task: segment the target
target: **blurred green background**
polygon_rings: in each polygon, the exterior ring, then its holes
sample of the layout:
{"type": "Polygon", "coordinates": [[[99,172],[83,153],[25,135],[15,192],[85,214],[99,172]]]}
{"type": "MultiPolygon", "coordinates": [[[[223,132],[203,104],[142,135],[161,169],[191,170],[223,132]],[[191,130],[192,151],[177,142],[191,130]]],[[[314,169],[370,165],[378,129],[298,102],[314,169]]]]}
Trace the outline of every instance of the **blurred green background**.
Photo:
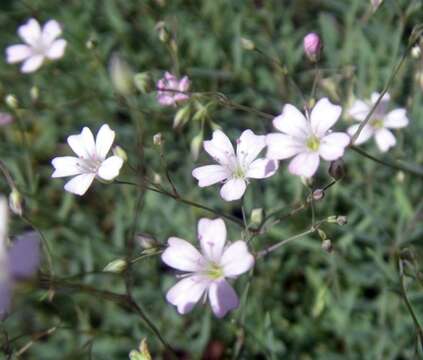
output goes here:
{"type": "MultiPolygon", "coordinates": [[[[97,183],[81,198],[63,192],[64,179],[51,179],[51,158],[70,153],[65,139],[87,125],[95,132],[106,122],[117,132],[116,143],[127,151],[129,164],[134,167],[141,157],[133,122],[142,123],[145,147],[142,163],[150,177],[159,174],[167,187],[158,149],[153,144],[153,134],[163,133],[165,157],[177,189],[183,196],[241,218],[241,202],[225,203],[218,197],[218,186],[199,189],[191,175],[192,168],[211,161],[202,150],[197,161],[191,154],[194,137],[210,138],[213,126],[219,125],[233,140],[247,127],[262,135],[272,129],[271,122],[252,113],[237,111],[203,98],[200,106],[207,106],[206,117],[192,116],[183,127],[172,129],[176,108],[160,108],[153,93],[121,96],[114,89],[107,69],[111,56],[117,51],[135,73],[147,72],[155,82],[166,71],[178,71],[167,45],[160,41],[155,25],[162,20],[177,44],[180,75],[190,75],[193,91],[220,92],[235,102],[276,115],[287,102],[302,107],[302,96],[267,57],[242,48],[241,38],[249,38],[262,52],[280,60],[306,97],[310,96],[315,70],[303,54],[302,39],[309,31],[319,32],[325,45],[319,66],[323,75],[317,85],[317,98],[327,96],[346,107],[354,96],[367,99],[373,91],[381,91],[406,47],[413,27],[423,20],[423,6],[421,0],[385,0],[374,14],[368,0],[229,1],[219,0],[85,0],[2,0],[0,6],[1,50],[20,41],[15,30],[31,16],[43,23],[52,18],[63,24],[63,36],[68,42],[65,57],[28,76],[19,73],[19,66],[6,64],[4,56],[0,60],[0,100],[13,93],[19,101],[19,115],[29,146],[25,147],[18,122],[0,128],[0,159],[5,162],[26,201],[25,216],[44,234],[52,253],[54,276],[76,283],[124,294],[124,276],[104,273],[89,274],[126,255],[125,243],[137,232],[149,233],[164,245],[169,236],[177,236],[195,242],[197,219],[211,214],[151,192],[144,193],[142,208],[136,211],[138,192],[131,186],[97,183]],[[36,87],[40,93],[37,100],[31,99],[30,89],[36,87]]],[[[165,300],[165,292],[177,279],[162,265],[158,256],[148,257],[134,264],[134,297],[182,359],[418,359],[423,354],[418,352],[416,328],[401,293],[398,259],[406,259],[406,292],[415,313],[423,323],[422,254],[423,185],[422,178],[387,168],[349,151],[344,158],[348,176],[331,188],[315,208],[318,220],[331,215],[347,215],[347,226],[328,225],[323,228],[335,247],[331,255],[321,249],[321,240],[315,235],[292,242],[257,264],[253,274],[241,277],[235,285],[243,306],[222,320],[214,319],[208,306],[198,305],[192,313],[181,317],[165,300]]],[[[34,336],[34,341],[20,359],[126,359],[130,350],[136,348],[141,338],[146,337],[154,359],[172,358],[137,314],[101,297],[72,290],[57,290],[52,298],[36,282],[16,288],[12,313],[2,324],[3,359],[12,359],[34,336]]],[[[389,91],[395,104],[408,109],[410,125],[397,133],[397,145],[385,157],[423,165],[423,59],[409,56],[389,91]]],[[[247,220],[253,208],[262,208],[269,212],[304,200],[310,191],[298,178],[289,174],[284,161],[277,176],[250,184],[243,202],[247,220]]],[[[310,209],[278,223],[250,243],[254,251],[308,229],[311,219],[310,209]]],[[[312,186],[317,189],[331,181],[324,162],[312,186]]],[[[31,227],[27,221],[16,216],[12,219],[11,236],[31,227]]],[[[227,222],[231,241],[240,238],[239,228],[227,222]]],[[[134,181],[134,173],[126,166],[119,179],[134,181]]],[[[381,155],[372,141],[362,147],[376,157],[381,155]]],[[[345,117],[335,127],[346,130],[351,121],[345,117]]],[[[9,194],[7,183],[0,178],[0,193],[9,194]]],[[[12,112],[2,99],[0,112],[12,112]]],[[[133,256],[142,254],[143,249],[137,244],[133,256]]],[[[41,273],[50,271],[44,260],[41,273]]]]}

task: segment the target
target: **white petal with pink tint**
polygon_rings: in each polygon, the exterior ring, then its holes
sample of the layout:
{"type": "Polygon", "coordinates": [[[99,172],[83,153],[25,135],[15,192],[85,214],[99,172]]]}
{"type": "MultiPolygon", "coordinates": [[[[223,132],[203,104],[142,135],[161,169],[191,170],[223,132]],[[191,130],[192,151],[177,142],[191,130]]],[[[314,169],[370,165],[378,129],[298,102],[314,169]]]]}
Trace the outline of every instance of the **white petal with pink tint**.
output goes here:
{"type": "Polygon", "coordinates": [[[238,200],[244,195],[246,188],[247,185],[244,179],[230,179],[223,185],[220,191],[220,194],[224,200],[229,201],[233,201],[238,200]]]}
{"type": "Polygon", "coordinates": [[[257,159],[252,162],[249,166],[246,175],[249,178],[260,179],[267,178],[274,175],[278,169],[278,161],[270,159],[260,158],[262,159],[257,159]]]}
{"type": "Polygon", "coordinates": [[[392,132],[387,129],[379,129],[375,131],[375,138],[377,145],[381,151],[382,152],[386,152],[388,149],[396,144],[396,140],[392,133],[392,132]]]}
{"type": "Polygon", "coordinates": [[[250,130],[245,130],[237,141],[237,157],[239,161],[246,165],[250,164],[254,159],[256,159],[260,152],[265,148],[266,144],[266,137],[262,135],[256,135],[250,130]]]}
{"type": "Polygon", "coordinates": [[[356,100],[350,108],[348,112],[349,116],[350,116],[356,120],[361,121],[365,119],[367,115],[370,111],[370,106],[365,102],[361,100],[356,100]]]}
{"type": "Polygon", "coordinates": [[[295,156],[291,161],[288,167],[288,169],[291,173],[299,176],[310,177],[314,175],[317,170],[319,163],[319,153],[310,152],[308,153],[302,153],[295,156]]]}
{"type": "Polygon", "coordinates": [[[46,55],[49,59],[54,60],[61,58],[64,54],[67,43],[64,39],[60,39],[53,42],[48,50],[47,49],[46,55]]]}
{"type": "Polygon", "coordinates": [[[80,159],[76,157],[66,156],[64,157],[57,157],[52,160],[52,165],[54,166],[55,170],[52,176],[53,178],[62,177],[72,176],[83,173],[79,165],[80,159]]]}
{"type": "Polygon", "coordinates": [[[339,132],[335,132],[325,136],[321,141],[319,150],[320,156],[324,159],[328,161],[332,161],[337,159],[343,156],[346,148],[350,142],[350,138],[347,134],[339,132]]]}
{"type": "Polygon", "coordinates": [[[62,32],[61,26],[60,25],[57,21],[53,20],[48,20],[45,24],[42,30],[42,37],[45,43],[50,43],[54,41],[62,32]]]}
{"type": "Polygon", "coordinates": [[[278,116],[274,118],[273,122],[273,126],[280,131],[284,133],[301,139],[307,136],[307,127],[308,127],[306,118],[304,116],[297,108],[290,104],[288,104],[283,107],[282,113],[278,116]]]}
{"type": "Polygon", "coordinates": [[[332,104],[327,98],[321,98],[316,104],[312,110],[310,117],[311,127],[314,134],[319,137],[323,136],[338,120],[342,112],[342,108],[340,106],[332,104]]]}
{"type": "Polygon", "coordinates": [[[210,304],[212,308],[214,314],[219,318],[223,317],[230,311],[237,308],[239,305],[239,300],[237,295],[232,287],[225,279],[220,279],[222,280],[215,281],[210,285],[208,293],[209,297],[210,304]]]}
{"type": "MultiPolygon", "coordinates": [[[[371,138],[374,134],[374,130],[370,125],[366,124],[363,128],[358,137],[354,142],[355,145],[359,145],[365,142],[371,138]]],[[[351,126],[350,126],[347,131],[348,133],[351,137],[352,138],[357,131],[360,125],[361,124],[356,124],[351,126]]]]}
{"type": "Polygon", "coordinates": [[[204,265],[204,258],[195,247],[185,240],[174,237],[170,237],[168,241],[168,246],[161,256],[162,261],[172,268],[182,271],[186,271],[193,272],[198,271],[202,269],[204,265]]]}
{"type": "Polygon", "coordinates": [[[7,48],[6,51],[7,62],[9,63],[13,63],[20,62],[31,56],[32,54],[31,48],[27,45],[12,45],[7,48]]]}
{"type": "Polygon", "coordinates": [[[284,134],[273,133],[267,135],[267,140],[266,138],[268,148],[266,156],[271,159],[276,159],[280,160],[284,159],[289,158],[305,150],[304,143],[296,139],[284,134]]]}
{"type": "Polygon", "coordinates": [[[44,56],[42,55],[32,55],[24,61],[23,66],[22,64],[21,71],[24,73],[28,73],[33,72],[40,68],[44,60],[44,56]]]}
{"type": "Polygon", "coordinates": [[[205,218],[201,218],[198,224],[198,235],[201,248],[204,255],[208,260],[214,261],[218,261],[222,255],[223,250],[227,235],[226,228],[225,224],[222,219],[218,219],[212,220],[205,218]]]}
{"type": "Polygon", "coordinates": [[[227,248],[225,250],[222,257],[221,262],[224,271],[225,277],[232,277],[237,276],[250,270],[254,265],[254,258],[249,252],[246,243],[243,241],[236,241],[227,248]]]}
{"type": "Polygon", "coordinates": [[[409,122],[408,118],[406,114],[406,109],[399,108],[401,109],[396,109],[388,113],[384,119],[384,126],[388,128],[393,128],[393,129],[405,127],[407,126],[409,122]]]}
{"type": "Polygon", "coordinates": [[[88,189],[93,181],[95,177],[95,174],[87,173],[85,174],[77,175],[77,176],[73,178],[65,184],[65,190],[74,194],[77,195],[81,196],[85,194],[88,189]]]}
{"type": "Polygon", "coordinates": [[[98,176],[103,179],[109,181],[110,181],[117,177],[123,164],[123,159],[118,156],[111,156],[103,161],[98,169],[98,176]]]}
{"type": "Polygon", "coordinates": [[[213,131],[212,140],[204,141],[203,145],[206,152],[213,157],[213,159],[222,165],[232,164],[235,157],[234,149],[228,137],[220,130],[213,131]]]}
{"type": "Polygon", "coordinates": [[[29,19],[26,24],[23,25],[18,28],[18,35],[29,45],[36,45],[39,40],[41,36],[41,29],[39,24],[37,20],[33,19],[29,19]]]}
{"type": "Polygon", "coordinates": [[[192,174],[194,178],[198,179],[198,186],[203,187],[209,186],[227,179],[232,175],[229,169],[223,166],[219,165],[207,165],[203,166],[197,168],[193,170],[192,174]]]}
{"type": "MultiPolygon", "coordinates": [[[[103,125],[102,125],[98,132],[96,136],[95,145],[95,150],[97,154],[100,159],[104,159],[107,155],[107,154],[110,150],[113,143],[115,137],[115,133],[114,131],[110,129],[109,125],[105,124],[103,125]]],[[[90,143],[92,142],[89,139],[90,143]]]]}

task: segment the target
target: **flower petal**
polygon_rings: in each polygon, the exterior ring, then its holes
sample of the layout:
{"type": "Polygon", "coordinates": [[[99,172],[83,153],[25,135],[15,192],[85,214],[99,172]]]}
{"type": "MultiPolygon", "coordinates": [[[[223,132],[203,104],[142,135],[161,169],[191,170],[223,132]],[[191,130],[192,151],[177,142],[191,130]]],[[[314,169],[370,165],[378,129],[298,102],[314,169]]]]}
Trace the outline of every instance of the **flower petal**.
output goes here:
{"type": "Polygon", "coordinates": [[[211,219],[203,218],[199,220],[197,230],[201,249],[204,256],[210,261],[219,262],[223,252],[224,247],[226,240],[227,233],[225,224],[223,220],[219,218],[213,220],[211,219]]]}
{"type": "Polygon", "coordinates": [[[327,98],[321,98],[316,104],[312,110],[310,115],[311,127],[315,135],[319,137],[324,135],[338,120],[342,112],[342,107],[337,105],[332,104],[327,98]]]}
{"type": "Polygon", "coordinates": [[[305,153],[301,153],[295,156],[291,161],[288,167],[289,172],[293,174],[306,177],[312,177],[317,170],[319,163],[319,154],[316,152],[307,152],[305,153]]]}
{"type": "Polygon", "coordinates": [[[167,301],[173,305],[177,306],[177,311],[181,314],[185,314],[191,311],[196,304],[201,298],[209,285],[210,281],[206,278],[200,275],[192,275],[182,280],[177,283],[167,292],[166,297],[167,301]]]}
{"type": "Polygon", "coordinates": [[[370,111],[370,106],[365,102],[361,100],[356,100],[352,105],[348,111],[348,115],[354,119],[359,121],[363,121],[366,117],[367,115],[370,111]]]}
{"type": "Polygon", "coordinates": [[[199,271],[203,269],[205,265],[205,261],[203,257],[197,249],[191,244],[185,240],[176,237],[172,237],[168,239],[168,246],[161,256],[162,261],[172,268],[182,271],[194,272],[199,271]]]}
{"type": "Polygon", "coordinates": [[[255,135],[252,131],[248,129],[243,132],[240,137],[237,141],[237,157],[240,164],[246,166],[252,162],[266,146],[266,136],[262,135],[255,135]]]}
{"type": "Polygon", "coordinates": [[[240,240],[233,243],[228,247],[225,250],[222,256],[220,264],[223,268],[224,273],[225,277],[232,277],[237,276],[248,271],[253,267],[254,263],[254,259],[253,255],[249,251],[246,242],[240,240]]]}
{"type": "Polygon", "coordinates": [[[15,45],[9,46],[6,50],[6,55],[8,64],[9,63],[15,63],[20,62],[31,56],[32,52],[30,46],[18,44],[20,45],[15,45]]]}
{"type": "Polygon", "coordinates": [[[15,279],[24,279],[33,275],[37,270],[40,263],[40,238],[37,232],[33,231],[29,231],[18,236],[13,242],[12,246],[9,251],[9,267],[10,275],[15,279]]]}
{"type": "Polygon", "coordinates": [[[276,129],[288,135],[294,136],[298,138],[305,138],[308,136],[309,130],[307,121],[304,115],[294,106],[290,104],[288,104],[283,107],[281,114],[273,119],[273,124],[276,129]]]}
{"type": "Polygon", "coordinates": [[[40,68],[44,60],[44,56],[42,55],[33,55],[31,56],[25,60],[21,68],[21,72],[26,73],[30,73],[35,71],[40,68]]]}
{"type": "Polygon", "coordinates": [[[207,166],[202,166],[194,169],[192,172],[193,177],[197,179],[199,187],[205,187],[222,181],[230,177],[231,173],[229,169],[220,165],[205,165],[207,166]]]}
{"type": "Polygon", "coordinates": [[[345,146],[346,148],[350,142],[350,138],[347,134],[340,132],[334,132],[327,135],[322,139],[319,150],[320,156],[324,159],[328,161],[332,161],[338,159],[344,155],[345,146]]]}
{"type": "Polygon", "coordinates": [[[381,152],[386,152],[388,149],[396,144],[396,140],[393,134],[389,130],[385,129],[379,129],[375,131],[375,139],[378,146],[381,152]]]}
{"type": "MultiPolygon", "coordinates": [[[[390,100],[390,96],[389,93],[385,93],[374,112],[374,116],[378,117],[382,117],[386,112],[388,108],[390,100]]],[[[381,94],[378,92],[373,92],[371,95],[371,104],[374,105],[381,94]]]]}
{"type": "Polygon", "coordinates": [[[220,130],[215,130],[212,135],[212,139],[203,142],[203,146],[206,152],[214,158],[219,164],[224,165],[233,164],[235,159],[235,155],[233,147],[228,137],[220,130]]]}
{"type": "Polygon", "coordinates": [[[281,160],[284,159],[289,158],[305,150],[305,145],[298,140],[288,135],[275,133],[272,133],[267,136],[266,140],[268,148],[266,156],[271,159],[281,160]]]}
{"type": "Polygon", "coordinates": [[[123,164],[123,159],[118,156],[111,156],[102,162],[101,166],[98,170],[98,176],[103,179],[109,181],[117,177],[123,164]]]}
{"type": "Polygon", "coordinates": [[[60,39],[55,41],[54,41],[49,48],[46,53],[46,55],[49,59],[53,60],[61,58],[64,54],[67,43],[66,40],[60,39]]]}
{"type": "Polygon", "coordinates": [[[392,129],[405,127],[407,126],[409,122],[408,118],[406,114],[406,109],[400,108],[389,112],[384,119],[384,126],[390,128],[394,128],[392,129]]]}
{"type": "Polygon", "coordinates": [[[48,20],[43,27],[42,31],[42,35],[43,41],[45,44],[49,44],[55,40],[62,32],[62,30],[60,24],[55,20],[48,20]]]}
{"type": "Polygon", "coordinates": [[[261,158],[257,159],[250,164],[247,170],[246,175],[247,178],[254,178],[256,179],[267,178],[275,174],[278,169],[278,161],[270,159],[261,158]]]}
{"type": "Polygon", "coordinates": [[[65,184],[65,190],[72,193],[80,196],[84,195],[90,186],[93,181],[95,177],[95,174],[88,173],[86,174],[82,174],[77,176],[73,178],[65,184]]]}
{"type": "Polygon", "coordinates": [[[103,159],[105,159],[113,143],[115,137],[115,133],[107,124],[103,124],[105,125],[102,125],[97,134],[95,143],[96,151],[98,158],[103,159]]]}
{"type": "Polygon", "coordinates": [[[72,135],[68,137],[67,141],[69,145],[76,154],[80,157],[85,159],[96,156],[96,148],[95,144],[94,137],[90,129],[86,127],[84,127],[79,135],[72,135]]]}
{"type": "Polygon", "coordinates": [[[57,157],[52,160],[52,165],[54,166],[55,170],[52,175],[53,178],[72,176],[77,175],[83,173],[82,169],[79,166],[80,159],[76,157],[66,156],[64,157],[57,157]]]}
{"type": "Polygon", "coordinates": [[[227,201],[232,201],[237,200],[241,198],[245,192],[247,185],[244,179],[230,179],[223,185],[220,191],[220,194],[223,199],[227,201]]]}
{"type": "Polygon", "coordinates": [[[40,38],[41,34],[41,29],[39,24],[37,20],[31,18],[23,25],[18,28],[18,34],[27,44],[32,45],[30,46],[36,45],[40,38]]]}
{"type": "MultiPolygon", "coordinates": [[[[359,145],[365,142],[371,138],[374,134],[374,129],[370,125],[366,124],[361,131],[358,137],[354,142],[355,145],[359,145]]],[[[361,124],[355,124],[348,128],[347,131],[348,133],[351,137],[352,138],[358,129],[360,125],[361,124]]]]}
{"type": "Polygon", "coordinates": [[[220,279],[220,280],[212,282],[209,288],[208,292],[210,304],[214,313],[216,317],[221,318],[223,317],[230,311],[237,308],[239,305],[239,300],[237,295],[231,285],[224,279],[220,279]]]}

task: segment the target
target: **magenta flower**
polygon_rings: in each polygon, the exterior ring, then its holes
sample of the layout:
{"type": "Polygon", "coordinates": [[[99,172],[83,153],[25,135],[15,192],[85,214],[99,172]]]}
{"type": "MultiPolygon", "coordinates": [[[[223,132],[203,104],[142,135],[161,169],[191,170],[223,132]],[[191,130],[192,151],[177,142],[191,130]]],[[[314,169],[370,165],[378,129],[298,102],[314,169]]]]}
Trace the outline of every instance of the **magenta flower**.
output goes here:
{"type": "Polygon", "coordinates": [[[163,79],[158,80],[157,85],[157,100],[161,105],[166,106],[175,106],[179,103],[185,101],[189,99],[189,94],[187,94],[191,84],[189,78],[186,76],[179,80],[176,76],[166,71],[163,79]]]}
{"type": "Polygon", "coordinates": [[[319,35],[313,32],[308,34],[304,37],[303,42],[304,51],[308,58],[312,61],[316,61],[319,57],[322,46],[322,44],[319,35]]]}
{"type": "Polygon", "coordinates": [[[177,311],[181,314],[185,314],[191,311],[197,302],[203,298],[205,302],[208,297],[212,310],[216,317],[222,318],[230,311],[237,308],[239,304],[238,296],[226,278],[235,278],[251,269],[254,264],[254,257],[248,250],[246,242],[239,240],[226,246],[226,228],[223,220],[219,218],[214,220],[203,218],[198,223],[198,239],[200,243],[201,254],[195,247],[185,240],[174,237],[168,238],[168,247],[162,255],[162,259],[167,265],[184,273],[183,278],[167,292],[166,298],[168,302],[177,307],[177,311]]]}

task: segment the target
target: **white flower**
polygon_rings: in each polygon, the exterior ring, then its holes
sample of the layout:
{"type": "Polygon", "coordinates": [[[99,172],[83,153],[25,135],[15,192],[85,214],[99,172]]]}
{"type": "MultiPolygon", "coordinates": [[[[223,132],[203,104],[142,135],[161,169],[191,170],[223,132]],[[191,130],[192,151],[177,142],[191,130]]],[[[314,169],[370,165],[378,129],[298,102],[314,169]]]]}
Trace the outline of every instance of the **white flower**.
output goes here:
{"type": "Polygon", "coordinates": [[[225,278],[235,278],[251,269],[254,264],[254,257],[249,253],[247,245],[244,241],[239,240],[225,247],[226,237],[226,228],[222,219],[211,220],[204,218],[198,222],[198,237],[200,244],[201,254],[195,247],[185,240],[174,237],[169,238],[168,247],[161,256],[163,261],[169,266],[185,273],[182,279],[167,292],[167,301],[176,306],[179,313],[184,314],[190,312],[198,301],[203,297],[204,301],[208,298],[214,314],[220,318],[239,306],[239,299],[234,290],[225,278]]]}
{"type": "Polygon", "coordinates": [[[267,143],[268,147],[267,158],[279,160],[294,157],[289,164],[288,170],[293,174],[306,177],[312,177],[317,170],[320,161],[320,157],[328,161],[333,161],[343,156],[345,148],[349,143],[350,138],[347,134],[340,132],[329,132],[330,128],[336,123],[342,111],[341,107],[332,104],[326,97],[318,101],[312,110],[310,115],[304,116],[297,108],[290,104],[284,106],[281,114],[273,119],[273,123],[274,127],[283,133],[274,133],[267,135],[267,143]]]}
{"type": "Polygon", "coordinates": [[[249,178],[261,179],[272,176],[278,168],[278,162],[273,160],[262,158],[257,159],[258,154],[266,147],[265,136],[257,136],[250,130],[245,130],[237,141],[237,146],[236,155],[230,140],[220,129],[213,132],[212,140],[204,141],[204,148],[214,159],[219,165],[210,165],[199,167],[193,170],[192,174],[198,181],[200,187],[205,187],[220,182],[225,182],[221,189],[220,194],[223,199],[227,201],[231,201],[239,199],[243,196],[247,186],[249,178]]]}
{"type": "Polygon", "coordinates": [[[54,20],[50,20],[41,28],[37,20],[33,19],[29,19],[26,24],[23,25],[18,28],[18,34],[26,44],[21,44],[9,46],[6,50],[7,63],[13,63],[24,62],[20,70],[24,73],[28,73],[36,71],[41,66],[45,59],[54,60],[61,58],[65,52],[66,42],[64,39],[56,39],[63,32],[58,22],[54,20]]]}
{"type": "MultiPolygon", "coordinates": [[[[369,121],[363,128],[354,144],[358,145],[365,142],[374,136],[377,145],[381,152],[386,152],[388,149],[396,144],[396,140],[390,129],[395,129],[405,127],[408,125],[409,121],[406,114],[406,109],[400,108],[387,112],[390,97],[388,93],[386,93],[371,116],[369,121]]],[[[360,122],[364,121],[373,106],[381,94],[374,92],[371,96],[371,100],[367,102],[360,100],[356,100],[349,110],[349,115],[356,120],[360,122]]],[[[355,134],[360,125],[359,123],[348,128],[348,133],[352,136],[355,134]]]]}
{"type": "Polygon", "coordinates": [[[123,159],[117,156],[106,157],[114,141],[115,132],[106,124],[99,129],[95,141],[91,131],[85,126],[79,135],[73,135],[68,137],[67,141],[69,145],[78,157],[67,156],[63,157],[57,157],[52,160],[52,164],[55,169],[52,178],[61,177],[76,176],[65,184],[65,190],[78,195],[83,195],[88,189],[95,177],[108,181],[112,180],[119,175],[119,171],[123,164],[123,159]]]}

